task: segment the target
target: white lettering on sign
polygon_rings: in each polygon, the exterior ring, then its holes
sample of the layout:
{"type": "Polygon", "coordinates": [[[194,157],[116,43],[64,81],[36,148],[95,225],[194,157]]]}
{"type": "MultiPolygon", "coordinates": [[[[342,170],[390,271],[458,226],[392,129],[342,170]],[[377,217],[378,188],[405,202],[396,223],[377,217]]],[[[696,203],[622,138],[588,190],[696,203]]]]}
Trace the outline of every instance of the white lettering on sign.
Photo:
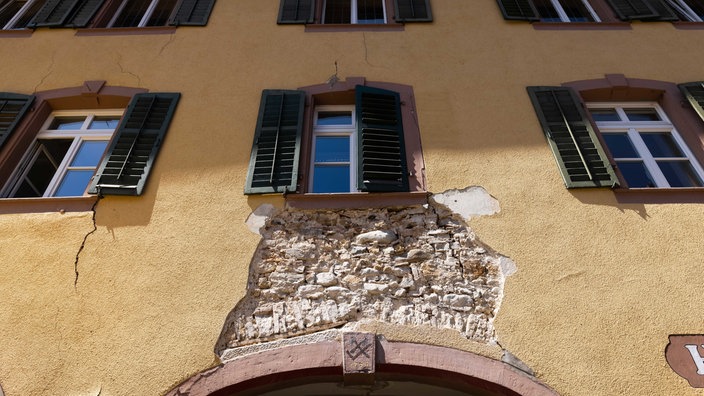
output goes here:
{"type": "MultiPolygon", "coordinates": [[[[702,375],[704,375],[704,358],[699,354],[697,345],[687,344],[689,345],[685,345],[685,346],[689,351],[697,367],[697,374],[702,375]]],[[[704,345],[701,346],[704,348],[704,345]]]]}

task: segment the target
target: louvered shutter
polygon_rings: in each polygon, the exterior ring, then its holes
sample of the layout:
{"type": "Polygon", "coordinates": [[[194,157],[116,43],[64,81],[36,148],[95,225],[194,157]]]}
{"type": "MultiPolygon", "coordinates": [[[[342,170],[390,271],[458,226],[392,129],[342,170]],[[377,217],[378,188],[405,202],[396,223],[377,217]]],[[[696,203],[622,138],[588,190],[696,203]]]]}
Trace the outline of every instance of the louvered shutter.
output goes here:
{"type": "Polygon", "coordinates": [[[34,99],[34,96],[0,92],[0,149],[8,137],[9,137],[30,107],[34,99]]]}
{"type": "Polygon", "coordinates": [[[176,93],[145,93],[135,95],[130,103],[104,158],[94,178],[88,193],[107,195],[140,195],[150,172],[153,164],[173,116],[180,94],[176,93]]]}
{"type": "Polygon", "coordinates": [[[278,21],[279,24],[305,24],[314,22],[315,0],[281,0],[278,21]]]}
{"type": "Polygon", "coordinates": [[[432,15],[429,0],[395,0],[395,20],[398,22],[432,22],[432,15]]]}
{"type": "Polygon", "coordinates": [[[699,81],[697,82],[692,82],[680,84],[678,86],[685,97],[692,107],[704,122],[704,81],[699,81]]]}
{"type": "Polygon", "coordinates": [[[176,12],[169,22],[170,25],[203,26],[207,24],[210,15],[215,2],[215,0],[182,0],[178,7],[176,12]]]}
{"type": "Polygon", "coordinates": [[[362,191],[374,192],[409,191],[408,174],[399,94],[391,91],[363,86],[356,86],[356,110],[358,141],[358,189],[362,191]]]}
{"type": "Polygon", "coordinates": [[[28,26],[32,28],[37,27],[54,27],[63,25],[79,1],[80,0],[48,0],[29,23],[28,26]]]}
{"type": "Polygon", "coordinates": [[[649,19],[657,18],[661,15],[658,12],[648,0],[607,0],[614,10],[618,17],[622,20],[649,19]]]}
{"type": "Polygon", "coordinates": [[[68,27],[81,28],[87,26],[88,24],[103,4],[105,0],[81,0],[78,4],[74,11],[63,26],[68,27]]]}
{"type": "Polygon", "coordinates": [[[262,94],[259,113],[250,160],[245,189],[245,194],[288,192],[296,191],[298,175],[298,171],[305,99],[305,92],[292,90],[264,90],[262,94]]]}
{"type": "Polygon", "coordinates": [[[665,21],[676,21],[680,20],[673,10],[662,0],[648,0],[653,9],[658,13],[657,17],[653,19],[646,18],[646,20],[665,21]]]}
{"type": "Polygon", "coordinates": [[[612,187],[618,184],[617,178],[576,94],[570,88],[560,87],[528,87],[528,92],[542,127],[560,168],[565,183],[568,188],[585,187],[612,187]]]}
{"type": "Polygon", "coordinates": [[[505,20],[515,20],[536,21],[540,20],[539,14],[532,1],[530,0],[497,0],[505,20]]]}

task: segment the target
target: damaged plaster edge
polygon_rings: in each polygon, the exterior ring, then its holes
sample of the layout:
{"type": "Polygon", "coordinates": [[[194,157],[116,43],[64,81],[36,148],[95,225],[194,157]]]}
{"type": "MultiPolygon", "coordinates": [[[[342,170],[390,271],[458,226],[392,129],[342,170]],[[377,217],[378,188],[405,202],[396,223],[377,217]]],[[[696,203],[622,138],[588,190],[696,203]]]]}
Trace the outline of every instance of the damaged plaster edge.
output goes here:
{"type": "Polygon", "coordinates": [[[473,217],[492,215],[500,212],[500,208],[499,201],[488,193],[482,186],[470,186],[463,189],[451,189],[440,193],[434,194],[430,197],[431,202],[441,206],[462,217],[462,219],[468,222],[473,217]]]}
{"type": "Polygon", "coordinates": [[[248,217],[245,222],[249,229],[253,233],[261,236],[261,229],[265,226],[266,222],[270,217],[276,213],[277,209],[271,204],[265,203],[256,208],[248,217]]]}
{"type": "Polygon", "coordinates": [[[274,341],[226,349],[222,351],[219,357],[223,363],[252,354],[265,351],[276,349],[287,346],[308,344],[317,343],[323,341],[339,341],[342,330],[338,329],[330,329],[314,333],[282,339],[274,341]]]}
{"type": "Polygon", "coordinates": [[[510,365],[519,370],[520,370],[529,375],[535,377],[535,372],[530,367],[509,351],[504,349],[503,354],[501,361],[510,365]]]}

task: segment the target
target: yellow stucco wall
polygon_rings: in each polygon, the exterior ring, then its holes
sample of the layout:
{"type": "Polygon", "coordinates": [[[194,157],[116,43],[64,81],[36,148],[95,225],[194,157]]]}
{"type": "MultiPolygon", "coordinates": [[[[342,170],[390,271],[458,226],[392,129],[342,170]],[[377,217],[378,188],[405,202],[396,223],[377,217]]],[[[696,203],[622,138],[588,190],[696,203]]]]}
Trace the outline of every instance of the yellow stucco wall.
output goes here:
{"type": "MultiPolygon", "coordinates": [[[[249,264],[259,239],[245,225],[246,216],[261,203],[281,203],[279,196],[247,197],[242,194],[262,88],[290,89],[325,82],[339,64],[339,77],[365,76],[368,80],[408,84],[414,87],[430,192],[481,185],[502,205],[499,214],[470,221],[479,239],[515,262],[519,271],[507,281],[496,324],[498,342],[535,370],[538,378],[563,395],[702,395],[668,367],[663,354],[669,334],[704,333],[699,307],[704,306],[700,285],[704,249],[699,239],[704,210],[700,204],[618,204],[610,190],[566,191],[524,88],[529,85],[557,85],[569,81],[601,78],[608,73],[679,83],[704,79],[701,30],[678,30],[668,23],[632,23],[629,30],[537,30],[525,23],[504,21],[494,0],[434,0],[432,24],[408,24],[402,32],[305,32],[303,26],[276,26],[278,1],[220,1],[216,4],[207,27],[180,27],[172,34],[76,36],[73,29],[39,29],[27,38],[0,37],[0,91],[26,93],[81,85],[86,80],[106,80],[108,85],[146,88],[154,92],[181,91],[182,98],[143,197],[105,197],[96,207],[96,231],[89,235],[78,259],[78,281],[74,288],[76,256],[84,238],[93,228],[92,212],[0,214],[0,384],[6,395],[158,395],[215,362],[213,349],[225,317],[245,291],[249,264]]],[[[390,338],[425,341],[434,338],[432,330],[382,328],[390,338]]],[[[440,337],[435,342],[475,351],[472,342],[440,337]]]]}

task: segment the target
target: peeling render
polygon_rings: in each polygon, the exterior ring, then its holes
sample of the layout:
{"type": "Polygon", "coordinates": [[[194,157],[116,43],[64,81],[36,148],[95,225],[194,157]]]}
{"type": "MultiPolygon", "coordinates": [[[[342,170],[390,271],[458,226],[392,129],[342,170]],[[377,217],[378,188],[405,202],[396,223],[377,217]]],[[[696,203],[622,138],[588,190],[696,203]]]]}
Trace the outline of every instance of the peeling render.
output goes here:
{"type": "Polygon", "coordinates": [[[495,343],[493,323],[503,295],[504,277],[516,271],[514,263],[481,243],[465,221],[471,216],[499,212],[498,202],[480,186],[461,190],[453,190],[433,196],[429,205],[371,209],[307,210],[285,209],[278,212],[271,204],[260,207],[247,219],[247,225],[263,237],[251,263],[247,293],[228,316],[215,351],[222,357],[232,348],[314,333],[356,322],[372,320],[407,326],[429,326],[454,329],[473,341],[495,343]]]}

